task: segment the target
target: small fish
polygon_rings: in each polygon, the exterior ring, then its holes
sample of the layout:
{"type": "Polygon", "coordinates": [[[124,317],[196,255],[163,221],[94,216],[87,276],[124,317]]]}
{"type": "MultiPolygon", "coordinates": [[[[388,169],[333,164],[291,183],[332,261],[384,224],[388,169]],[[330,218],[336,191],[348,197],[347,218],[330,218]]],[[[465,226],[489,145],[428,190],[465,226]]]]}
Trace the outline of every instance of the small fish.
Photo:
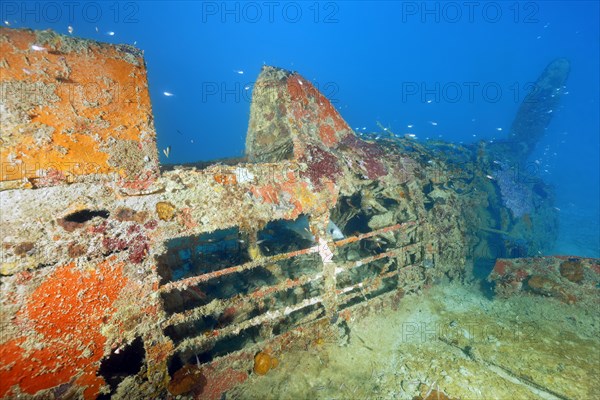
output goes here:
{"type": "Polygon", "coordinates": [[[298,82],[302,87],[303,84],[301,80],[298,80],[298,82]]]}
{"type": "Polygon", "coordinates": [[[134,41],[133,44],[134,46],[137,45],[137,41],[134,41]]]}
{"type": "Polygon", "coordinates": [[[10,22],[6,20],[3,21],[6,26],[10,26],[10,22]]]}
{"type": "Polygon", "coordinates": [[[41,46],[36,45],[32,45],[31,48],[32,50],[37,51],[44,51],[47,49],[41,46]]]}
{"type": "Polygon", "coordinates": [[[432,102],[432,100],[427,100],[427,104],[431,104],[432,102]]]}
{"type": "Polygon", "coordinates": [[[432,126],[436,126],[439,124],[437,122],[433,121],[429,121],[429,122],[432,126]]]}
{"type": "Polygon", "coordinates": [[[244,71],[242,70],[234,70],[235,73],[242,75],[244,74],[244,71]]]}
{"type": "Polygon", "coordinates": [[[416,135],[411,133],[407,133],[409,134],[405,134],[405,138],[409,138],[413,139],[416,138],[416,135]]]}
{"type": "Polygon", "coordinates": [[[113,31],[108,31],[106,34],[109,36],[114,36],[115,34],[115,32],[113,31]]]}
{"type": "Polygon", "coordinates": [[[168,158],[170,154],[171,148],[169,145],[167,148],[163,149],[163,151],[164,155],[168,158]]]}
{"type": "Polygon", "coordinates": [[[243,88],[246,90],[246,91],[250,89],[250,86],[248,85],[243,88]]]}
{"type": "Polygon", "coordinates": [[[24,68],[22,68],[23,72],[28,75],[32,74],[33,73],[29,70],[24,68]]]}
{"type": "Polygon", "coordinates": [[[72,26],[68,26],[68,33],[72,35],[74,31],[73,27],[72,26]]]}
{"type": "Polygon", "coordinates": [[[97,26],[95,28],[96,33],[97,32],[99,32],[99,30],[97,26]]]}
{"type": "Polygon", "coordinates": [[[407,124],[407,128],[411,129],[411,127],[412,129],[414,125],[413,124],[409,124],[408,126],[407,124]]]}
{"type": "Polygon", "coordinates": [[[175,96],[173,95],[175,94],[166,91],[162,93],[164,94],[162,95],[169,97],[175,96]]]}
{"type": "Polygon", "coordinates": [[[494,180],[493,176],[490,175],[486,175],[486,179],[487,178],[491,180],[494,180]]]}

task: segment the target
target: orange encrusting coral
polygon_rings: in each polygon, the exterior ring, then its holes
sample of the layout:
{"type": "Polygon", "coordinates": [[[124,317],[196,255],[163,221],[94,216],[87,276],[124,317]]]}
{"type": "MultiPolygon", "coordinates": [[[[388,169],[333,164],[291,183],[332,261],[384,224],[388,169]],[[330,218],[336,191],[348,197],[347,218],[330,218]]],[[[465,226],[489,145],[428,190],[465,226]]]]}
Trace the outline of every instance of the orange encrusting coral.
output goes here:
{"type": "Polygon", "coordinates": [[[17,101],[25,97],[30,108],[22,111],[28,115],[11,128],[13,135],[20,134],[14,144],[7,140],[2,146],[0,161],[5,167],[0,175],[0,182],[28,178],[37,178],[51,171],[61,180],[80,175],[117,173],[122,177],[131,177],[135,172],[118,164],[122,162],[111,155],[110,139],[132,143],[131,147],[141,145],[142,140],[154,140],[151,117],[151,105],[148,91],[139,88],[147,88],[146,72],[142,58],[127,54],[113,46],[90,42],[85,50],[61,51],[65,39],[58,35],[40,51],[31,50],[32,45],[41,46],[38,38],[33,31],[6,29],[1,29],[0,51],[10,69],[0,65],[0,81],[5,95],[17,101]],[[19,132],[20,127],[26,128],[28,132],[19,132]],[[149,135],[143,138],[145,130],[149,135]]]}
{"type": "Polygon", "coordinates": [[[75,267],[73,263],[57,268],[29,297],[24,308],[17,313],[17,320],[24,330],[33,329],[33,334],[13,339],[0,345],[0,354],[4,366],[0,371],[0,396],[6,396],[14,385],[18,385],[22,392],[30,394],[73,381],[77,385],[85,388],[84,397],[88,399],[95,398],[104,381],[97,373],[104,351],[105,338],[100,331],[101,325],[108,320],[113,309],[113,303],[127,282],[122,273],[122,263],[114,263],[111,257],[93,269],[83,271],[75,267]],[[44,345],[28,351],[23,345],[25,341],[34,341],[44,345]]]}

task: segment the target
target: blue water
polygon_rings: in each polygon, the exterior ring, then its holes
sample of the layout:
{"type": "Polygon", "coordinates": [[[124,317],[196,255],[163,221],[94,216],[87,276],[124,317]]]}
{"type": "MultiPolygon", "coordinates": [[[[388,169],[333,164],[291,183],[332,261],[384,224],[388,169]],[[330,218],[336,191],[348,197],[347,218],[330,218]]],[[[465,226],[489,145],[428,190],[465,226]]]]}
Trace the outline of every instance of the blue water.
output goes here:
{"type": "Polygon", "coordinates": [[[540,176],[557,186],[557,206],[561,211],[561,235],[555,252],[600,257],[599,213],[600,128],[599,115],[600,89],[599,4],[595,1],[475,2],[471,9],[468,2],[260,2],[20,2],[3,1],[0,19],[13,27],[50,28],[66,34],[70,24],[74,35],[114,43],[134,44],[145,51],[159,148],[172,147],[168,160],[161,151],[161,162],[178,163],[243,155],[253,81],[264,63],[297,71],[309,79],[329,97],[352,127],[375,132],[377,120],[397,133],[415,133],[419,139],[434,138],[464,143],[504,137],[530,82],[534,81],[553,58],[566,57],[572,62],[567,91],[542,142],[532,156],[540,176]]]}

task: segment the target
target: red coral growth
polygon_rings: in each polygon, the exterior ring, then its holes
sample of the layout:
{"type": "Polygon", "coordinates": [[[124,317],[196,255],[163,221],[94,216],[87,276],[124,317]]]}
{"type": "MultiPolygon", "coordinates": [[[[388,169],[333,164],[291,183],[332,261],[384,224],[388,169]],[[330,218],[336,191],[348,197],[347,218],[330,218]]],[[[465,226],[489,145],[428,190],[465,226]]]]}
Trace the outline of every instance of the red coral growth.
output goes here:
{"type": "Polygon", "coordinates": [[[385,152],[381,146],[375,143],[370,143],[358,138],[353,134],[348,134],[342,139],[341,144],[350,148],[361,158],[362,163],[362,167],[368,179],[376,179],[387,174],[387,170],[384,164],[380,160],[385,156],[385,152]]]}
{"type": "Polygon", "coordinates": [[[141,172],[138,176],[133,179],[129,179],[121,178],[118,183],[119,186],[124,189],[136,191],[143,191],[148,190],[151,186],[156,180],[158,176],[156,171],[151,170],[147,170],[141,172]]]}
{"type": "Polygon", "coordinates": [[[150,220],[144,225],[144,229],[145,228],[149,230],[152,230],[156,228],[158,226],[158,222],[155,220],[150,220]]]}
{"type": "Polygon", "coordinates": [[[319,134],[321,139],[326,146],[331,147],[337,143],[337,138],[335,132],[335,130],[329,125],[321,125],[319,129],[319,134]]]}
{"type": "Polygon", "coordinates": [[[130,245],[129,261],[136,264],[141,263],[149,252],[149,244],[147,239],[145,235],[137,235],[131,240],[130,245]]]}
{"type": "Polygon", "coordinates": [[[39,391],[73,381],[77,385],[85,387],[84,396],[87,399],[95,398],[104,382],[97,374],[106,339],[100,332],[101,326],[110,316],[113,311],[112,305],[127,282],[122,274],[122,262],[112,266],[110,259],[99,264],[96,269],[81,271],[71,263],[55,270],[30,296],[25,306],[17,315],[18,320],[23,321],[35,331],[35,347],[25,346],[27,337],[16,338],[0,345],[0,359],[5,367],[0,370],[0,398],[12,393],[11,388],[15,385],[19,385],[20,391],[32,395],[39,391]]]}
{"type": "Polygon", "coordinates": [[[106,232],[108,224],[107,225],[107,221],[103,221],[97,225],[92,226],[88,228],[89,233],[93,234],[98,233],[102,234],[106,232]]]}
{"type": "Polygon", "coordinates": [[[103,245],[107,253],[119,252],[125,250],[129,250],[129,260],[133,263],[141,263],[145,258],[149,251],[149,240],[144,231],[142,225],[136,224],[132,224],[127,227],[127,237],[126,239],[119,236],[112,236],[104,232],[104,236],[102,240],[103,245]]]}
{"type": "Polygon", "coordinates": [[[140,225],[134,224],[133,225],[129,225],[127,229],[127,234],[130,235],[135,233],[139,233],[140,231],[140,225]]]}
{"type": "Polygon", "coordinates": [[[290,96],[291,102],[298,102],[305,106],[309,104],[311,96],[312,97],[318,92],[310,82],[305,80],[303,77],[297,74],[293,74],[288,77],[287,82],[287,90],[290,96]]]}
{"type": "Polygon", "coordinates": [[[495,264],[493,271],[495,273],[499,276],[501,276],[505,275],[507,267],[511,268],[509,267],[512,265],[509,261],[501,259],[498,259],[495,264]]]}
{"type": "Polygon", "coordinates": [[[125,240],[117,237],[106,237],[106,235],[103,239],[103,245],[109,253],[121,251],[127,248],[129,243],[125,240]]]}
{"type": "Polygon", "coordinates": [[[208,400],[218,400],[222,398],[222,394],[244,382],[248,377],[248,373],[244,371],[240,371],[229,368],[219,371],[211,367],[208,367],[202,370],[207,381],[206,385],[202,391],[200,398],[208,400]]]}
{"type": "Polygon", "coordinates": [[[56,169],[51,168],[46,171],[44,175],[40,176],[39,180],[36,183],[36,187],[44,187],[55,186],[65,182],[67,182],[67,178],[64,172],[56,169]]]}
{"type": "Polygon", "coordinates": [[[333,154],[313,145],[307,145],[305,154],[300,159],[300,161],[306,163],[308,166],[307,170],[300,173],[302,177],[307,177],[316,188],[323,188],[323,183],[327,180],[333,181],[341,175],[341,169],[336,158],[333,154]]]}
{"type": "Polygon", "coordinates": [[[33,274],[29,271],[25,270],[27,271],[21,271],[16,274],[16,283],[20,285],[24,284],[31,280],[31,279],[33,276],[33,274]]]}
{"type": "Polygon", "coordinates": [[[350,128],[327,98],[316,88],[308,81],[299,75],[293,74],[287,79],[287,90],[289,94],[291,102],[291,113],[298,124],[302,127],[302,120],[316,122],[319,126],[319,136],[325,145],[329,147],[335,146],[338,142],[342,132],[351,132],[350,128]]]}

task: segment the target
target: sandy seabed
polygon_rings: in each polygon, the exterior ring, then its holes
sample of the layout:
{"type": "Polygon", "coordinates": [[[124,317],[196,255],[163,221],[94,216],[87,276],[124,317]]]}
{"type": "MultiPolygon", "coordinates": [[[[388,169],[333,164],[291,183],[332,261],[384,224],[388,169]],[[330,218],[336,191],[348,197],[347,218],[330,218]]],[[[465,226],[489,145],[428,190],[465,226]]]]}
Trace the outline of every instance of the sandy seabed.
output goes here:
{"type": "Polygon", "coordinates": [[[308,349],[279,355],[280,365],[263,376],[253,374],[243,385],[228,393],[226,399],[520,399],[600,399],[600,382],[596,375],[600,368],[600,313],[597,300],[593,306],[563,304],[555,299],[522,295],[507,299],[490,299],[483,294],[478,284],[444,283],[425,292],[404,297],[396,311],[390,310],[359,320],[349,322],[349,341],[342,347],[339,343],[321,342],[308,349]]]}

